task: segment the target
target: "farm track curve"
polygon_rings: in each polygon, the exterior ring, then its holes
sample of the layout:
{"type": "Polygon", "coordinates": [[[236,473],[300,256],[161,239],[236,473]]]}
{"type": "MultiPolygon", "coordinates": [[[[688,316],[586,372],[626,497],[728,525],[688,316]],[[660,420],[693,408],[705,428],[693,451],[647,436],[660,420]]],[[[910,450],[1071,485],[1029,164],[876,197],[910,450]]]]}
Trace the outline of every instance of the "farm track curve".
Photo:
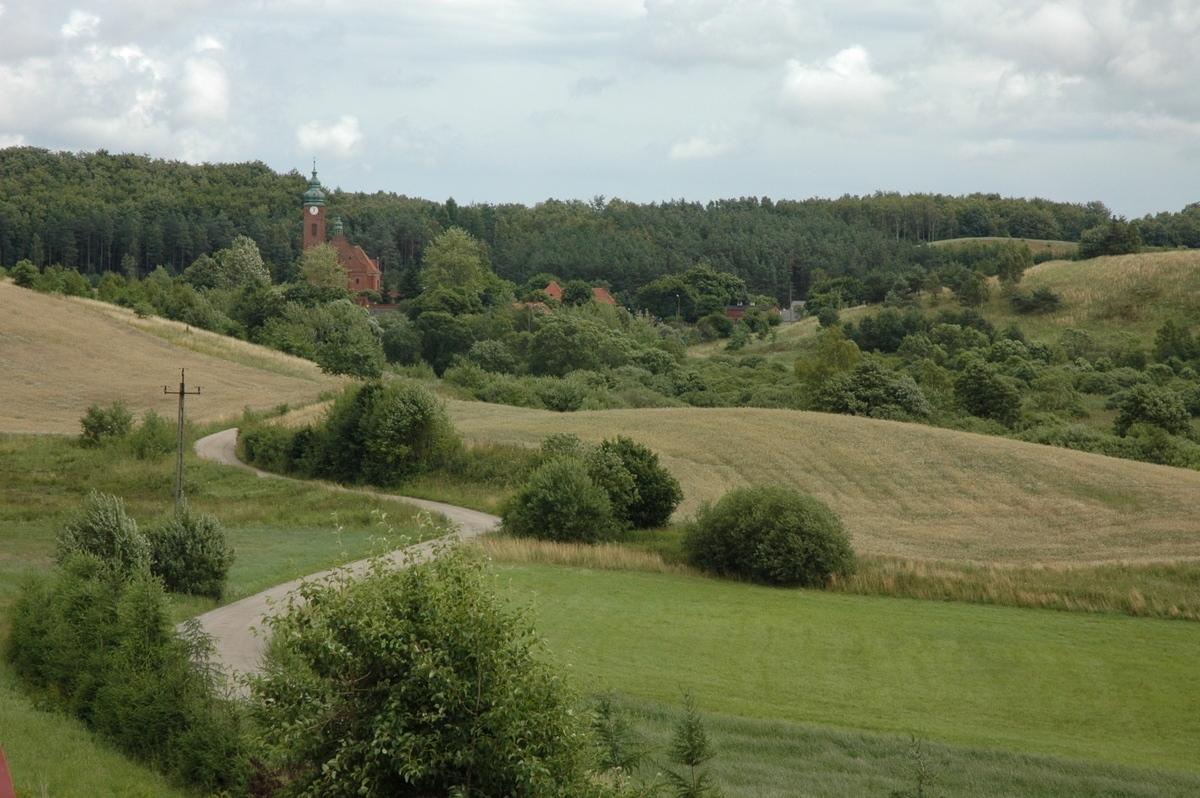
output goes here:
{"type": "MultiPolygon", "coordinates": [[[[266,642],[263,620],[304,582],[325,578],[336,572],[347,571],[356,575],[363,573],[371,561],[364,559],[286,582],[199,615],[196,619],[214,641],[214,662],[231,676],[259,671],[266,642]]],[[[250,471],[260,477],[306,482],[334,491],[352,493],[401,502],[416,508],[446,517],[456,529],[451,537],[467,539],[494,529],[501,519],[493,515],[449,504],[362,489],[350,488],[325,482],[297,480],[257,469],[241,461],[236,455],[237,428],[230,428],[202,438],[195,443],[195,451],[201,459],[250,471]]],[[[424,560],[431,556],[436,544],[447,539],[439,538],[400,549],[388,555],[394,562],[411,562],[424,560]]]]}

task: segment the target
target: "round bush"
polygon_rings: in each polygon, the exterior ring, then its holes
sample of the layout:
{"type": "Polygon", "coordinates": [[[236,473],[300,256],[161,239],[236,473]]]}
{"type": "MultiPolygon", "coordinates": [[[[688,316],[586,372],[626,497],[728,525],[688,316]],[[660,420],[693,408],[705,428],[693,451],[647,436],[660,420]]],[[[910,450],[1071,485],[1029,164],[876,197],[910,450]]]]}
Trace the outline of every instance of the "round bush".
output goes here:
{"type": "Polygon", "coordinates": [[[591,543],[614,537],[618,530],[607,493],[592,480],[583,461],[574,457],[561,457],[550,460],[533,472],[525,486],[509,500],[503,512],[503,528],[513,535],[558,541],[591,543]]]}
{"type": "Polygon", "coordinates": [[[682,498],[682,491],[678,480],[660,464],[658,455],[644,445],[619,435],[615,440],[606,440],[599,446],[602,450],[617,455],[628,472],[632,475],[637,497],[629,506],[627,511],[629,523],[638,528],[651,528],[665,526],[682,498]]]}
{"type": "Polygon", "coordinates": [[[127,515],[123,500],[116,496],[92,491],[86,499],[82,513],[67,523],[58,535],[56,558],[61,564],[77,553],[88,554],[98,558],[119,573],[129,574],[149,564],[150,546],[145,536],[139,532],[136,521],[127,515]]]}
{"type": "Polygon", "coordinates": [[[181,515],[170,518],[150,531],[148,536],[151,550],[151,566],[153,573],[161,577],[166,588],[174,592],[220,598],[228,571],[235,556],[227,541],[224,531],[217,519],[210,515],[195,515],[185,510],[181,515]]]}
{"type": "Polygon", "coordinates": [[[821,501],[779,485],[738,488],[728,493],[714,505],[703,508],[686,533],[685,550],[691,564],[706,571],[768,584],[795,586],[824,586],[833,574],[847,575],[854,570],[854,555],[845,532],[837,516],[821,501]]]}
{"type": "Polygon", "coordinates": [[[251,710],[260,724],[270,767],[288,778],[288,794],[334,796],[358,794],[405,796],[578,796],[600,794],[586,772],[592,753],[573,698],[542,652],[529,622],[513,609],[479,561],[460,549],[443,553],[431,561],[399,569],[379,563],[360,579],[314,580],[301,588],[304,599],[271,620],[272,640],[264,675],[253,680],[251,710]]]}
{"type": "Polygon", "coordinates": [[[1191,431],[1190,415],[1182,398],[1176,393],[1166,388],[1144,384],[1139,384],[1130,389],[1120,401],[1118,415],[1114,423],[1114,432],[1123,437],[1134,424],[1146,424],[1158,427],[1174,435],[1186,435],[1191,431]]]}

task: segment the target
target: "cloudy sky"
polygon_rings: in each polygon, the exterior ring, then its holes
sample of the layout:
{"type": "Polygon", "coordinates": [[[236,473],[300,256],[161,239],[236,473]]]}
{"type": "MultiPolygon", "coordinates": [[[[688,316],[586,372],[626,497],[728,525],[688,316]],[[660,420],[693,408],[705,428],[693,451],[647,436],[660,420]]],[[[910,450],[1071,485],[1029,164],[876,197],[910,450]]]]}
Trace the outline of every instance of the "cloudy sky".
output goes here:
{"type": "Polygon", "coordinates": [[[277,170],[301,169],[316,155],[324,183],[354,190],[386,190],[438,199],[534,202],[550,197],[616,196],[637,201],[753,195],[796,198],[889,190],[961,193],[979,191],[1077,201],[1100,199],[1125,215],[1178,209],[1200,195],[1200,0],[842,0],[397,0],[393,2],[291,0],[0,0],[0,146],[26,144],[58,149],[128,151],[193,161],[262,160],[277,170]]]}

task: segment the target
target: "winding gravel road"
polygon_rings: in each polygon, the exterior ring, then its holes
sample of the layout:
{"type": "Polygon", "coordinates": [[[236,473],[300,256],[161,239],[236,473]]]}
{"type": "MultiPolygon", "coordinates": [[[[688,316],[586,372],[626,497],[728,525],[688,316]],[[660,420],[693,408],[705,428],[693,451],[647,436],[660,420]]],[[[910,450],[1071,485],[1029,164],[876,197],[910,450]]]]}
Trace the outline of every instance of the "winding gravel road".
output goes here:
{"type": "MultiPolygon", "coordinates": [[[[305,580],[319,579],[332,574],[333,570],[326,570],[284,583],[200,615],[197,619],[215,643],[215,660],[231,675],[258,672],[265,644],[263,618],[270,614],[272,605],[278,605],[305,580]]],[[[325,483],[309,483],[340,492],[354,493],[402,502],[416,508],[445,516],[456,528],[455,536],[461,539],[473,537],[493,529],[501,522],[497,516],[443,503],[346,487],[325,483]]],[[[249,471],[262,478],[292,479],[256,469],[240,461],[236,453],[237,429],[232,427],[196,441],[195,450],[199,458],[249,471]]],[[[402,550],[404,557],[412,556],[418,561],[428,557],[437,541],[427,541],[402,550]]],[[[349,569],[353,573],[361,573],[367,566],[368,560],[360,560],[337,570],[349,569]]],[[[402,554],[399,550],[391,555],[398,563],[402,554]]]]}

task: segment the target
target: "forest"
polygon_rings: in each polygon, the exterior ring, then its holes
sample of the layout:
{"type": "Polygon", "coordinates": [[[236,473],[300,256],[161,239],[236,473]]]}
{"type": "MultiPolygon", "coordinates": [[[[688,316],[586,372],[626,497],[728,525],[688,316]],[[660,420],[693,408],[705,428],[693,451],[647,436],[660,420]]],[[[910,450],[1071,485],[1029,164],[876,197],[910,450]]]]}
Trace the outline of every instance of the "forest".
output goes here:
{"type": "MultiPolygon", "coordinates": [[[[531,207],[519,204],[458,204],[451,198],[441,202],[381,191],[372,194],[331,190],[327,214],[342,217],[348,237],[383,262],[388,288],[413,297],[425,248],[441,232],[457,225],[485,244],[491,268],[500,277],[520,285],[541,273],[605,284],[619,295],[701,263],[742,278],[752,292],[771,295],[779,302],[804,298],[812,284],[826,277],[888,275],[876,283],[889,284],[896,275],[925,271],[935,254],[921,243],[959,237],[993,236],[1078,241],[1085,231],[1107,222],[1112,214],[1102,202],[1078,204],[980,194],[961,196],[886,193],[825,199],[726,198],[705,203],[680,200],[642,204],[598,196],[589,201],[548,200],[531,207]]],[[[0,149],[0,266],[11,267],[24,258],[39,266],[58,264],[90,274],[111,270],[142,277],[161,265],[176,275],[200,257],[228,247],[239,234],[254,240],[276,283],[291,280],[300,250],[299,200],[307,178],[295,171],[280,175],[261,162],[198,165],[125,154],[52,152],[30,147],[0,149]]],[[[1145,244],[1155,246],[1200,246],[1200,205],[1134,221],[1145,244]]]]}

